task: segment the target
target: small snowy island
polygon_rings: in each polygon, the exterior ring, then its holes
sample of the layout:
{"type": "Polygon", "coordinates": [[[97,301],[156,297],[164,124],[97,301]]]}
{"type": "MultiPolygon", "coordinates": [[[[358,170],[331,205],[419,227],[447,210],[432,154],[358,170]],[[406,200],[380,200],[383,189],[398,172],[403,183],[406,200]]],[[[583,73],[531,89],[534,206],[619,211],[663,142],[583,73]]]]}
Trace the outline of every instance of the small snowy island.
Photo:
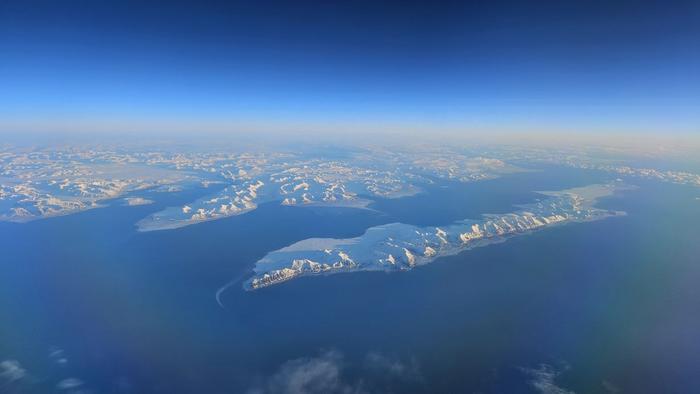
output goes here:
{"type": "Polygon", "coordinates": [[[417,266],[427,264],[443,256],[453,255],[472,248],[503,241],[513,236],[567,223],[592,221],[625,214],[624,212],[605,210],[594,207],[596,200],[630,188],[620,183],[601,184],[554,192],[538,192],[547,198],[531,204],[520,206],[518,211],[505,214],[486,214],[479,220],[462,220],[442,227],[421,227],[399,223],[389,224],[370,228],[360,237],[345,239],[313,238],[301,241],[268,254],[255,264],[254,276],[244,283],[244,289],[253,290],[273,285],[304,276],[360,271],[394,271],[409,270],[417,266]]]}

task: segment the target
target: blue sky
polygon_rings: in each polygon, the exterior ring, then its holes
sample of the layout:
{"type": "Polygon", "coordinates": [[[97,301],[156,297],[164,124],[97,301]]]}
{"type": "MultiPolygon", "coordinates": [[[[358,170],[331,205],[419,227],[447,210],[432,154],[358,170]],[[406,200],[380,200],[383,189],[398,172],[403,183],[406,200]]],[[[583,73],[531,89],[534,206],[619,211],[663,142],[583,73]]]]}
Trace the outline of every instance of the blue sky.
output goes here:
{"type": "Polygon", "coordinates": [[[10,1],[0,4],[0,118],[0,128],[9,131],[29,126],[66,129],[77,120],[99,127],[101,123],[127,122],[146,130],[156,122],[220,123],[225,124],[252,123],[274,127],[286,124],[360,124],[429,125],[456,128],[532,129],[610,131],[700,132],[700,3],[696,2],[480,2],[248,2],[10,1]]]}

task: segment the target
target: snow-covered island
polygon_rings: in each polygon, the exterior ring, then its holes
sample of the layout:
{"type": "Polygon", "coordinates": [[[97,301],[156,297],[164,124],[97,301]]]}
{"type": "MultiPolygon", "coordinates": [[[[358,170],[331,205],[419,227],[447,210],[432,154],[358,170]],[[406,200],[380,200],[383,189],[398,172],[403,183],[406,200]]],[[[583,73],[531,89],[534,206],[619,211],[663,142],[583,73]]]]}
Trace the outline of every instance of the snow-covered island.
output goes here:
{"type": "Polygon", "coordinates": [[[516,172],[521,170],[500,160],[481,157],[471,157],[443,152],[419,154],[412,156],[384,152],[381,156],[361,154],[345,160],[311,159],[282,156],[258,158],[256,166],[249,168],[236,161],[220,163],[216,172],[220,173],[228,186],[217,192],[177,207],[170,207],[150,215],[137,223],[139,231],[150,231],[172,229],[247,213],[256,209],[261,203],[276,202],[286,206],[319,206],[365,208],[376,198],[390,199],[413,195],[422,191],[422,186],[432,183],[434,178],[464,182],[472,182],[496,178],[505,174],[516,172]]]}
{"type": "Polygon", "coordinates": [[[121,198],[124,205],[145,205],[151,201],[133,194],[147,189],[155,191],[180,191],[199,185],[206,188],[214,184],[223,185],[198,199],[154,213],[138,222],[138,230],[146,231],[171,229],[246,213],[256,209],[261,203],[274,202],[289,206],[337,206],[363,208],[375,198],[397,198],[418,193],[435,179],[469,182],[495,178],[521,169],[498,159],[465,154],[456,149],[436,148],[400,149],[387,150],[374,148],[351,149],[346,153],[331,158],[321,150],[316,154],[281,151],[259,151],[253,152],[208,150],[196,151],[162,148],[151,150],[145,147],[65,146],[50,149],[34,148],[0,148],[0,220],[19,222],[70,214],[107,205],[116,198],[121,198]]]}
{"type": "Polygon", "coordinates": [[[554,192],[540,192],[545,198],[535,203],[521,206],[519,210],[512,213],[492,215],[488,214],[477,220],[462,220],[442,227],[421,227],[399,223],[389,224],[370,228],[361,236],[348,239],[315,238],[304,240],[268,254],[255,264],[253,276],[243,285],[248,291],[277,284],[303,276],[359,271],[394,271],[409,270],[417,266],[427,264],[442,256],[452,255],[468,249],[503,241],[513,236],[567,223],[592,221],[625,214],[621,212],[605,210],[593,207],[597,200],[630,187],[619,183],[600,184],[554,192]]]}
{"type": "Polygon", "coordinates": [[[158,198],[150,192],[177,192],[203,187],[203,193],[194,198],[149,214],[137,222],[138,231],[167,230],[248,213],[267,202],[296,207],[322,206],[364,208],[378,199],[393,199],[420,193],[436,182],[478,182],[533,170],[544,164],[607,172],[625,179],[649,179],[684,185],[700,186],[700,174],[684,171],[633,167],[628,161],[583,149],[540,149],[502,146],[478,147],[398,144],[390,147],[362,146],[339,149],[330,154],[322,149],[299,151],[279,149],[249,151],[212,147],[192,150],[174,146],[153,147],[84,145],[37,148],[0,147],[0,220],[22,223],[45,218],[66,215],[113,204],[119,200],[125,205],[143,205],[158,198]]]}

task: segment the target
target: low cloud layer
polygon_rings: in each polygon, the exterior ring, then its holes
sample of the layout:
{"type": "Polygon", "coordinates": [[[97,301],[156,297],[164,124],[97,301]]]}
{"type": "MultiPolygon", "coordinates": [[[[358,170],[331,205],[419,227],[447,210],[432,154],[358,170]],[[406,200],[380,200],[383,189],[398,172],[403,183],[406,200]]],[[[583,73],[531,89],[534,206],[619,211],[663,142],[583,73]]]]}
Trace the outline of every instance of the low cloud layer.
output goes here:
{"type": "Polygon", "coordinates": [[[420,384],[422,380],[417,363],[413,360],[408,362],[376,352],[368,353],[362,362],[355,364],[350,363],[341,352],[334,350],[320,352],[319,356],[299,358],[287,361],[280,366],[276,372],[263,379],[262,383],[250,389],[248,394],[314,394],[318,393],[339,394],[360,394],[380,392],[392,392],[398,386],[409,384],[420,384]]]}
{"type": "Polygon", "coordinates": [[[544,394],[574,394],[576,393],[560,386],[556,383],[557,377],[564,371],[568,369],[568,366],[565,366],[561,369],[557,369],[547,364],[541,364],[536,368],[531,369],[525,368],[522,369],[527,375],[531,377],[530,383],[537,393],[544,394]]]}
{"type": "Polygon", "coordinates": [[[27,374],[25,369],[21,365],[18,361],[14,360],[7,360],[0,362],[0,380],[7,383],[10,383],[18,381],[24,378],[27,374]]]}

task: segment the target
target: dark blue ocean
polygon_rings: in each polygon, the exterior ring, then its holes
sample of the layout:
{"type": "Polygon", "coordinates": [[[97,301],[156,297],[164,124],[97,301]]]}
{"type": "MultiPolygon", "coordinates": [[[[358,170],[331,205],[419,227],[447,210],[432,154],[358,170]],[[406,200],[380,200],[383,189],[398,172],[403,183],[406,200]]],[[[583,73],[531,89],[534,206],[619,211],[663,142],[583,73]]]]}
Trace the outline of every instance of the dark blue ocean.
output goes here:
{"type": "Polygon", "coordinates": [[[628,216],[552,228],[446,258],[405,273],[360,273],[304,278],[254,292],[245,292],[237,281],[221,297],[224,309],[217,304],[214,293],[228,282],[245,280],[255,261],[268,252],[309,237],[353,237],[372,226],[396,221],[423,225],[441,225],[486,213],[508,212],[539,197],[533,190],[557,190],[614,179],[610,174],[552,167],[473,184],[439,183],[418,196],[378,201],[371,210],[285,207],[271,202],[248,214],[174,230],[138,233],[134,223],[163,207],[183,204],[212,190],[141,194],[157,203],[133,207],[114,204],[78,214],[20,224],[0,223],[0,360],[17,360],[26,372],[24,379],[0,387],[10,393],[64,392],[59,383],[71,378],[81,381],[80,389],[97,393],[233,393],[275,389],[304,365],[337,372],[332,386],[370,392],[537,393],[548,387],[580,393],[693,393],[700,384],[700,189],[632,178],[626,181],[640,188],[601,201],[600,207],[626,211],[628,216]]]}

